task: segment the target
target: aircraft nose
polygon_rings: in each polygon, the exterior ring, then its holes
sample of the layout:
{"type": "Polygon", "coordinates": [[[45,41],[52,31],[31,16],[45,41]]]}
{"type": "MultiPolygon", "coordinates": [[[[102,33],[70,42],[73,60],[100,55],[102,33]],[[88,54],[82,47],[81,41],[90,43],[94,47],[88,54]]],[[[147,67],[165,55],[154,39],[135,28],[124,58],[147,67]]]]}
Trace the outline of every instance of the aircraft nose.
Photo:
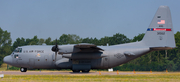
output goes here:
{"type": "Polygon", "coordinates": [[[8,64],[12,64],[12,57],[10,56],[5,56],[3,60],[3,62],[8,64]]]}

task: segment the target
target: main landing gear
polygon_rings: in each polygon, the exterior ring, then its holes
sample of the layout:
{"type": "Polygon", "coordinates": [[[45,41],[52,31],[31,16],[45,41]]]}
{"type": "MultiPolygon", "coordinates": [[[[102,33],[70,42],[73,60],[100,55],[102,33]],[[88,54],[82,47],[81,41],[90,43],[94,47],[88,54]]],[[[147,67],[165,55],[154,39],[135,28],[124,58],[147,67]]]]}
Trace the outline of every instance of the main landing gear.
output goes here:
{"type": "Polygon", "coordinates": [[[79,70],[72,70],[74,74],[75,73],[79,73],[81,71],[79,70]]]}
{"type": "Polygon", "coordinates": [[[20,70],[22,72],[26,72],[27,70],[27,68],[25,68],[21,67],[20,70]]]}
{"type": "MultiPolygon", "coordinates": [[[[90,70],[81,70],[83,74],[84,73],[89,73],[90,70]]],[[[72,69],[73,73],[79,73],[81,71],[79,70],[73,70],[72,69]]]]}
{"type": "Polygon", "coordinates": [[[90,70],[82,70],[83,73],[89,73],[90,70]]]}

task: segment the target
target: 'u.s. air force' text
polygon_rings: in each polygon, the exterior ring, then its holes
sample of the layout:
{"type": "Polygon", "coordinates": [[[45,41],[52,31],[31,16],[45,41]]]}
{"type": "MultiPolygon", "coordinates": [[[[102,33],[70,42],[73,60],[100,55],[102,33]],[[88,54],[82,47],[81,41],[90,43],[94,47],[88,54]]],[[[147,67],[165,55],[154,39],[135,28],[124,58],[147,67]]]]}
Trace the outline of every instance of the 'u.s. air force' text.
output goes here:
{"type": "Polygon", "coordinates": [[[23,53],[44,53],[44,50],[24,50],[23,53]]]}

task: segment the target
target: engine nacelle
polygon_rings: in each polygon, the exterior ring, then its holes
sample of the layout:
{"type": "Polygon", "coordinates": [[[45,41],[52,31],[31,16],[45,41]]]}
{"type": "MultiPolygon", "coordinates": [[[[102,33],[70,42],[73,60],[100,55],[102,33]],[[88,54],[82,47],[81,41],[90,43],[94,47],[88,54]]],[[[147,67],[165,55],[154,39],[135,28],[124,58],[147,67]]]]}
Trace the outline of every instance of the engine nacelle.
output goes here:
{"type": "Polygon", "coordinates": [[[74,45],[68,45],[64,46],[59,46],[58,50],[59,48],[58,54],[68,54],[75,53],[81,51],[79,48],[74,47],[74,45]]]}

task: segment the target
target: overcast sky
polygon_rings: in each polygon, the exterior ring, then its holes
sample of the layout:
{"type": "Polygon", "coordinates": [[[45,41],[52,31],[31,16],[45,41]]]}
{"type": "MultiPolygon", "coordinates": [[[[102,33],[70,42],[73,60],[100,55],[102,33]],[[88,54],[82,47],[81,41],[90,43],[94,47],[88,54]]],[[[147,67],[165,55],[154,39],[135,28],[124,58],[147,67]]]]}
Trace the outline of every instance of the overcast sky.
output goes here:
{"type": "Polygon", "coordinates": [[[33,38],[36,34],[40,38],[46,39],[50,37],[54,40],[55,38],[59,38],[62,34],[74,34],[78,35],[82,38],[90,37],[95,38],[95,37],[99,39],[105,36],[112,36],[117,33],[120,33],[125,35],[131,39],[141,33],[145,33],[153,17],[159,6],[166,5],[170,7],[174,29],[174,33],[180,30],[180,20],[179,22],[180,16],[180,0],[0,0],[0,27],[4,30],[6,30],[11,33],[11,37],[14,42],[18,37],[33,38]]]}

